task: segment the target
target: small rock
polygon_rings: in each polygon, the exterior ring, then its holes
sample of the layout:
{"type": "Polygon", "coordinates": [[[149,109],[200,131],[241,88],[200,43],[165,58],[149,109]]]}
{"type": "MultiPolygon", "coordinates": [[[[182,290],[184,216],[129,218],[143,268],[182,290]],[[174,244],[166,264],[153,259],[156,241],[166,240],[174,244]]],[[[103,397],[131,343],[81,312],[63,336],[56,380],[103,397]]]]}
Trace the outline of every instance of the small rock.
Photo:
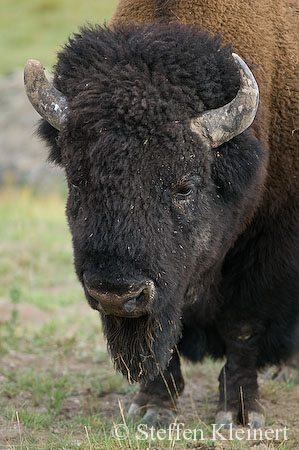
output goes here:
{"type": "Polygon", "coordinates": [[[9,383],[9,379],[6,377],[0,374],[0,385],[2,385],[8,383],[9,383]]]}
{"type": "Polygon", "coordinates": [[[258,445],[254,445],[253,447],[250,447],[250,450],[267,450],[270,448],[265,444],[262,443],[258,445]]]}

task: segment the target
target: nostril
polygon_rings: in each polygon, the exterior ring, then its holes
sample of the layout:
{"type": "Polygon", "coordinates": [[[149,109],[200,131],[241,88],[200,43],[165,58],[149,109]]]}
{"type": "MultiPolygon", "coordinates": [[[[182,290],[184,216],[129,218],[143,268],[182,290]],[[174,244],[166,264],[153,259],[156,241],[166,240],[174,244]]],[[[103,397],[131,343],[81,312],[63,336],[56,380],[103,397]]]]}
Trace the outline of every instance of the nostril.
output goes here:
{"type": "Polygon", "coordinates": [[[124,304],[124,308],[126,312],[130,313],[134,311],[135,311],[135,310],[137,306],[137,299],[135,298],[133,298],[129,300],[124,304]]]}
{"type": "Polygon", "coordinates": [[[149,300],[149,296],[147,290],[143,290],[137,297],[132,298],[125,302],[124,307],[125,311],[129,313],[134,312],[137,308],[144,307],[145,307],[149,300]]]}

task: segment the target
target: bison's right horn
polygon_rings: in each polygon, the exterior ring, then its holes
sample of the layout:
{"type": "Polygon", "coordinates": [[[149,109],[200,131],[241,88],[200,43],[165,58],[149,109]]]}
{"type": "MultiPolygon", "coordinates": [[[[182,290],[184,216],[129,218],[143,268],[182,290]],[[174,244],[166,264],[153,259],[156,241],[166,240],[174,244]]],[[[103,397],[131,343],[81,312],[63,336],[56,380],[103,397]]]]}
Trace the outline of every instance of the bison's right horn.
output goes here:
{"type": "Polygon", "coordinates": [[[27,95],[31,103],[36,111],[57,130],[61,130],[63,125],[66,120],[68,107],[66,98],[60,91],[55,88],[53,84],[48,81],[44,73],[43,65],[38,61],[29,59],[24,69],[24,82],[27,95]]]}
{"type": "Polygon", "coordinates": [[[238,92],[235,98],[229,103],[217,109],[207,111],[191,121],[191,130],[196,133],[206,142],[209,147],[215,148],[226,142],[245,131],[250,126],[254,119],[257,111],[259,99],[259,91],[257,83],[252,73],[249,68],[239,56],[233,53],[232,55],[237,63],[240,72],[241,84],[238,92]]]}

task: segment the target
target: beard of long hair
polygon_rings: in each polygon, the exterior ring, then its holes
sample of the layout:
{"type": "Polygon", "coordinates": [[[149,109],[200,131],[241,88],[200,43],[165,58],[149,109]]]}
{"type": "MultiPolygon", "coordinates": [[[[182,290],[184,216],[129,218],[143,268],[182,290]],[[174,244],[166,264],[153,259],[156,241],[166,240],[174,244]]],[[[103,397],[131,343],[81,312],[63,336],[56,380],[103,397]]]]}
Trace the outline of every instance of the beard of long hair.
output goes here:
{"type": "Polygon", "coordinates": [[[167,313],[163,312],[158,317],[150,316],[130,319],[118,317],[110,315],[106,316],[102,316],[103,329],[106,337],[108,350],[111,355],[116,370],[120,372],[127,378],[130,383],[139,382],[145,383],[157,377],[167,367],[172,355],[172,352],[180,337],[181,333],[181,322],[179,312],[170,306],[167,313]]]}

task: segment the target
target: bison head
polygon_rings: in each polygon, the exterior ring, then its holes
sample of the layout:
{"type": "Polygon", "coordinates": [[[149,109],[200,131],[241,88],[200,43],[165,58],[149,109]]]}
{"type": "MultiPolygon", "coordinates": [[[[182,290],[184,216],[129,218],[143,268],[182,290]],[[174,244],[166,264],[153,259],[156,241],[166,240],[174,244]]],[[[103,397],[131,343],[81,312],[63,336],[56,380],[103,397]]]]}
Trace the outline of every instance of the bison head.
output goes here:
{"type": "Polygon", "coordinates": [[[132,24],[111,29],[98,27],[84,29],[72,38],[59,55],[52,84],[45,79],[40,62],[29,61],[25,70],[25,81],[29,98],[43,118],[39,131],[50,147],[50,158],[65,169],[69,190],[66,212],[73,239],[75,268],[91,307],[100,311],[109,348],[117,368],[133,381],[146,380],[155,376],[165,368],[180,337],[183,311],[191,304],[196,304],[197,315],[211,321],[220,301],[217,290],[221,265],[226,253],[252,216],[260,196],[260,188],[264,178],[266,159],[262,146],[247,129],[253,120],[257,109],[258,91],[254,78],[246,65],[226,47],[222,47],[220,37],[212,37],[195,27],[132,24]]]}

